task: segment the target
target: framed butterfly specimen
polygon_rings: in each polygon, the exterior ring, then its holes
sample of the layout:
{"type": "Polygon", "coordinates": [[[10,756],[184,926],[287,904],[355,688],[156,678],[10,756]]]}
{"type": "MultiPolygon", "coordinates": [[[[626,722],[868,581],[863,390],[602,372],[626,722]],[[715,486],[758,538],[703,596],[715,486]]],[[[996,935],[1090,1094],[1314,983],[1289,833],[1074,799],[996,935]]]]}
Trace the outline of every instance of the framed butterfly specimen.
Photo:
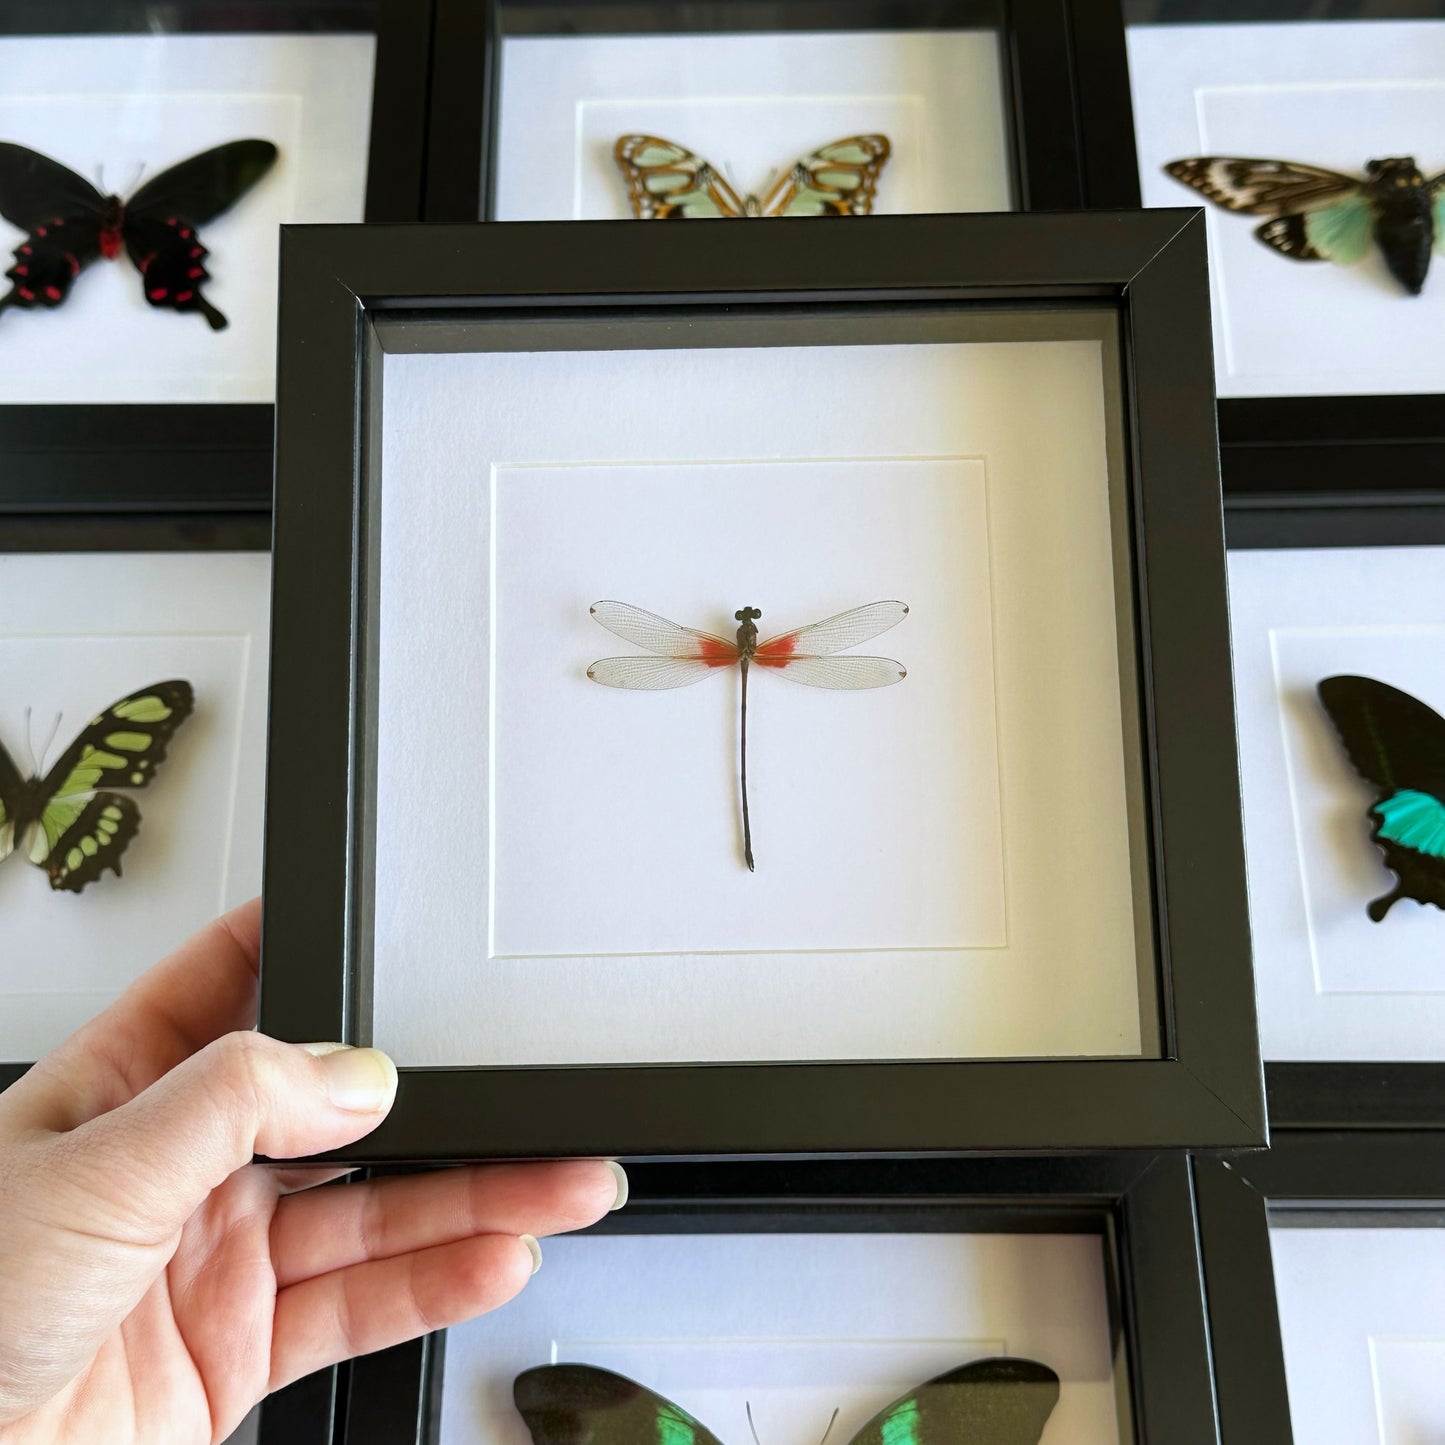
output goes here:
{"type": "Polygon", "coordinates": [[[1268,217],[1254,232],[1264,245],[1291,259],[1353,264],[1363,259],[1372,244],[1377,245],[1391,274],[1411,296],[1422,293],[1433,248],[1445,248],[1445,171],[1427,179],[1411,156],[1369,160],[1364,178],[1296,162],[1228,157],[1202,157],[1173,161],[1165,167],[1167,173],[1229,211],[1268,217]]]}
{"type": "Polygon", "coordinates": [[[715,167],[677,143],[654,136],[635,134],[618,137],[613,156],[627,183],[629,201],[635,218],[653,220],[866,215],[871,213],[881,171],[890,154],[890,142],[881,134],[859,135],[831,142],[793,163],[760,197],[750,192],[740,196],[715,167]]]}
{"type": "MultiPolygon", "coordinates": [[[[1059,1378],[1051,1368],[1030,1359],[999,1357],[975,1361],[932,1378],[884,1408],[853,1435],[848,1445],[973,1445],[1036,1445],[1059,1397],[1059,1378]]],[[[642,1385],[613,1372],[584,1364],[558,1364],[534,1368],[519,1375],[514,1382],[514,1401],[537,1445],[654,1445],[722,1445],[717,1436],[685,1410],[642,1385]]]]}
{"type": "Polygon", "coordinates": [[[876,657],[832,655],[889,631],[909,614],[907,605],[897,601],[876,602],[759,642],[756,623],[762,614],[756,607],[743,607],[734,613],[739,625],[734,641],[684,627],[629,604],[602,600],[590,608],[593,619],[609,630],[653,655],[604,658],[588,667],[589,680],[620,689],[654,691],[687,686],[735,666],[741,670],[740,774],[744,859],[750,872],[754,870],[747,786],[747,703],[749,670],[753,665],[812,687],[837,690],[875,689],[902,681],[907,670],[894,660],[876,657]]]}
{"type": "Polygon", "coordinates": [[[214,331],[224,329],[229,321],[203,294],[208,253],[196,230],[231,207],[269,171],[279,155],[276,146],[264,139],[238,140],[200,153],[156,175],[127,200],[104,194],[78,174],[39,152],[8,142],[0,142],[0,216],[27,232],[7,273],[12,289],[0,299],[0,313],[9,308],[50,310],[64,303],[81,271],[95,259],[115,260],[123,250],[140,273],[143,298],[154,308],[201,313],[214,331]]]}
{"type": "Polygon", "coordinates": [[[1319,696],[1357,773],[1378,789],[1378,798],[1369,810],[1371,834],[1398,883],[1390,893],[1369,903],[1367,911],[1372,921],[1381,922],[1395,903],[1406,897],[1445,910],[1445,718],[1411,695],[1382,682],[1362,676],[1344,675],[1324,679],[1318,686],[1319,696]]]}
{"type": "Polygon", "coordinates": [[[150,783],[176,731],[194,710],[194,692],[188,681],[172,680],[149,685],[120,699],[91,720],[50,769],[26,779],[4,747],[0,744],[0,861],[17,849],[48,875],[51,889],[79,893],[108,869],[121,876],[120,858],[139,829],[140,811],[133,799],[111,789],[141,789],[150,783]]]}

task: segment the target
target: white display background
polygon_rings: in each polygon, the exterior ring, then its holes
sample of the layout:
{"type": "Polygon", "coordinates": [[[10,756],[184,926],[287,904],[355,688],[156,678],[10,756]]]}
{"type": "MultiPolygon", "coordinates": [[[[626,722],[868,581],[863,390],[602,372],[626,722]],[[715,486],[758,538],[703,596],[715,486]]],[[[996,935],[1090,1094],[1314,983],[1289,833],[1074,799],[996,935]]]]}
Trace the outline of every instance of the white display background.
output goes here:
{"type": "Polygon", "coordinates": [[[1413,154],[1427,177],[1445,169],[1445,22],[1334,22],[1129,27],[1128,48],[1143,199],[1145,206],[1205,206],[1211,265],[1217,383],[1220,396],[1311,395],[1427,392],[1445,389],[1445,265],[1436,264],[1420,297],[1409,297],[1389,275],[1376,247],[1358,266],[1295,262],[1272,251],[1252,235],[1262,218],[1228,213],[1162,171],[1166,162],[1194,156],[1227,155],[1294,160],[1361,176],[1369,159],[1413,154]]]}
{"type": "Polygon", "coordinates": [[[504,45],[498,141],[496,219],[625,219],[631,216],[624,180],[613,159],[614,142],[625,133],[651,133],[676,142],[714,164],[739,193],[763,195],[775,177],[824,143],[859,133],[880,132],[889,137],[893,151],[881,175],[874,211],[883,214],[1010,209],[1011,173],[997,37],[989,31],[879,31],[860,33],[559,37],[507,39],[504,45]]]}
{"type": "Polygon", "coordinates": [[[1295,1445],[1431,1445],[1445,1437],[1445,1229],[1405,1228],[1274,1228],[1270,1235],[1295,1445]]]}
{"type": "Polygon", "coordinates": [[[387,357],[385,372],[374,1033],[405,1064],[1137,1054],[1140,1044],[1098,345],[1077,342],[387,357]],[[902,659],[910,676],[879,693],[839,695],[760,677],[750,696],[750,778],[759,872],[744,868],[737,843],[735,682],[716,678],[675,693],[626,694],[587,681],[587,664],[629,648],[590,620],[588,605],[610,596],[713,631],[746,602],[782,629],[880,598],[902,597],[914,610],[898,628],[858,650],[902,659]],[[654,424],[636,425],[638,396],[654,424]]]}
{"type": "MultiPolygon", "coordinates": [[[[90,264],[59,309],[7,310],[0,318],[0,391],[8,402],[268,402],[273,399],[279,226],[287,222],[360,221],[364,206],[375,40],[371,35],[155,36],[7,37],[0,40],[0,138],[39,150],[108,192],[128,196],[160,171],[205,149],[241,138],[271,139],[281,151],[274,168],[230,210],[199,230],[210,252],[205,293],[230,321],[228,329],[214,333],[201,315],[153,309],[144,299],[139,274],[126,257],[90,264]]],[[[23,232],[0,220],[0,246],[7,252],[23,240],[23,232]]]]}
{"type": "Polygon", "coordinates": [[[1235,552],[1230,555],[1231,606],[1255,959],[1263,1055],[1271,1060],[1440,1059],[1445,1053],[1445,913],[1404,899],[1377,925],[1366,915],[1367,902],[1390,891],[1395,881],[1370,838],[1367,813],[1376,793],[1356,775],[1316,694],[1317,684],[1332,674],[1356,674],[1386,681],[1445,714],[1445,548],[1375,548],[1235,552]]]}
{"type": "Polygon", "coordinates": [[[980,460],[896,461],[497,469],[493,482],[495,861],[492,952],[495,956],[1006,947],[985,477],[980,460]],[[617,596],[730,639],[737,607],[760,604],[762,638],[876,599],[903,597],[912,609],[901,625],[850,653],[901,658],[909,673],[900,685],[845,693],[800,686],[755,667],[750,684],[749,796],[757,874],[735,889],[741,846],[737,758],[740,676],[735,669],[688,688],[662,692],[624,692],[584,681],[590,660],[640,651],[598,626],[577,602],[608,577],[617,596]],[[740,591],[719,598],[713,568],[699,572],[699,552],[725,559],[740,591]],[[570,798],[565,827],[536,826],[570,798]],[[689,535],[701,516],[709,517],[706,541],[689,535]]]}
{"type": "Polygon", "coordinates": [[[751,1441],[745,1407],[750,1404],[760,1440],[773,1444],[820,1439],[836,1406],[840,1412],[829,1438],[847,1442],[875,1411],[927,1379],[974,1358],[1005,1353],[1038,1360],[1060,1375],[1060,1397],[1043,1433],[1042,1445],[1115,1445],[1119,1437],[1103,1263],[1095,1236],[903,1234],[609,1236],[545,1241],[545,1266],[520,1297],[497,1313],[448,1331],[440,1445],[531,1445],[531,1437],[512,1402],[512,1381],[525,1368],[564,1361],[590,1363],[632,1377],[689,1411],[728,1445],[751,1441]]]}
{"type": "Polygon", "coordinates": [[[47,756],[50,765],[96,712],[140,687],[177,676],[193,683],[197,710],[177,731],[155,781],[129,793],[141,809],[142,825],[121,859],[123,877],[108,872],[79,894],[53,891],[44,873],[15,852],[0,865],[0,910],[6,940],[0,954],[0,1059],[33,1059],[94,1015],[138,975],[210,918],[260,891],[269,558],[259,554],[0,554],[0,739],[23,774],[29,776],[25,710],[32,708],[31,732],[38,752],[60,712],[62,723],[47,756]]]}

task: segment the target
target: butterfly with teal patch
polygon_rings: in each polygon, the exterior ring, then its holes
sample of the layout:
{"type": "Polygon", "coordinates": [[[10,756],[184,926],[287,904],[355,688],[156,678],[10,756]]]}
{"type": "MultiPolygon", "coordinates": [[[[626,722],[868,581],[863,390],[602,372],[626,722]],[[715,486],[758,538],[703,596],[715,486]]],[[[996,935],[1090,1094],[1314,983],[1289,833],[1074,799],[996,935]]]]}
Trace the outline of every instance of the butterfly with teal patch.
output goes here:
{"type": "Polygon", "coordinates": [[[1231,212],[1271,217],[1254,230],[1258,240],[1290,259],[1354,264],[1365,257],[1372,243],[1378,246],[1392,275],[1412,296],[1421,294],[1434,246],[1445,250],[1445,172],[1426,179],[1412,156],[1369,160],[1364,178],[1296,162],[1230,157],[1203,157],[1176,161],[1164,166],[1167,173],[1231,212]]]}
{"type": "Polygon", "coordinates": [[[627,183],[630,204],[636,219],[653,220],[870,215],[880,173],[891,152],[888,138],[879,134],[853,136],[826,144],[795,163],[760,197],[751,193],[741,196],[710,163],[676,143],[651,135],[622,135],[614,145],[614,158],[627,183]]]}
{"type": "Polygon", "coordinates": [[[91,720],[45,775],[25,778],[6,750],[0,744],[0,861],[17,849],[46,872],[52,889],[78,893],[108,869],[120,876],[120,858],[138,830],[141,812],[133,799],[111,790],[144,788],[153,777],[176,730],[194,710],[194,692],[188,681],[172,680],[151,685],[122,698],[91,720]]]}
{"type": "Polygon", "coordinates": [[[1445,718],[1411,695],[1371,678],[1345,675],[1327,678],[1318,685],[1318,694],[1356,771],[1379,791],[1369,813],[1372,836],[1382,853],[1386,867],[1397,876],[1396,888],[1367,905],[1369,917],[1378,923],[1402,897],[1445,910],[1445,718]]]}
{"type": "MultiPolygon", "coordinates": [[[[1060,1394],[1058,1376],[1044,1364],[1021,1358],[998,1357],[972,1362],[937,1376],[885,1407],[854,1435],[849,1445],[1037,1445],[1060,1394]]],[[[561,1364],[533,1368],[516,1377],[513,1398],[537,1445],[721,1445],[717,1437],[685,1410],[642,1385],[613,1372],[583,1364],[561,1364]]]]}

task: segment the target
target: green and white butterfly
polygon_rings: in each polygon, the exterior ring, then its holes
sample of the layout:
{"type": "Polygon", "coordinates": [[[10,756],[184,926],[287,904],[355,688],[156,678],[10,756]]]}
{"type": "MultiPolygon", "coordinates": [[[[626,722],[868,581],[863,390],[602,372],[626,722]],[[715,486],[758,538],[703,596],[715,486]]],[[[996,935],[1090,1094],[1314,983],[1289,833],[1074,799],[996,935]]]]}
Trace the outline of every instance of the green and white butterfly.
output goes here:
{"type": "Polygon", "coordinates": [[[868,215],[872,210],[880,171],[890,155],[890,141],[881,134],[858,135],[828,143],[795,163],[762,195],[740,195],[711,164],[675,142],[649,135],[636,134],[619,137],[613,155],[626,180],[634,217],[646,220],[868,215]]]}
{"type": "Polygon", "coordinates": [[[172,680],[151,685],[120,699],[90,721],[45,775],[26,778],[0,743],[0,861],[17,849],[46,872],[52,889],[78,893],[109,868],[120,876],[120,858],[139,828],[140,812],[134,800],[109,788],[141,789],[150,782],[176,730],[194,710],[194,692],[188,681],[172,680]]]}
{"type": "Polygon", "coordinates": [[[1445,172],[1426,179],[1412,156],[1369,160],[1364,178],[1296,162],[1232,157],[1201,157],[1176,161],[1164,166],[1167,173],[1229,211],[1272,217],[1254,230],[1257,238],[1279,254],[1301,261],[1327,260],[1350,265],[1363,259],[1372,243],[1378,246],[1391,273],[1410,295],[1420,294],[1429,268],[1432,246],[1445,250],[1445,172]]]}

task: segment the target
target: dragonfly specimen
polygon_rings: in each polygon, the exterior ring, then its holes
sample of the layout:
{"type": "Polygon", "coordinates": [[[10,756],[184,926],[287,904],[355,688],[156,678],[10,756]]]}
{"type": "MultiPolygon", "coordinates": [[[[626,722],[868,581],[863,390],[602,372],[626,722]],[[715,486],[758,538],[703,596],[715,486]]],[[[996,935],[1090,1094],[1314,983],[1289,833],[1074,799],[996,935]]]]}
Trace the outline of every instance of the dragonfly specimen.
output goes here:
{"type": "Polygon", "coordinates": [[[601,601],[590,607],[592,617],[611,632],[652,654],[604,658],[589,666],[587,677],[605,686],[636,690],[663,690],[691,685],[706,677],[736,667],[741,671],[740,780],[745,862],[754,871],[747,787],[747,709],[749,672],[753,665],[811,687],[842,690],[872,689],[898,683],[907,673],[899,662],[881,657],[836,654],[876,637],[901,622],[910,610],[900,600],[877,601],[759,642],[758,633],[759,608],[746,606],[733,613],[739,624],[734,641],[686,627],[639,608],[619,601],[601,601]]]}

